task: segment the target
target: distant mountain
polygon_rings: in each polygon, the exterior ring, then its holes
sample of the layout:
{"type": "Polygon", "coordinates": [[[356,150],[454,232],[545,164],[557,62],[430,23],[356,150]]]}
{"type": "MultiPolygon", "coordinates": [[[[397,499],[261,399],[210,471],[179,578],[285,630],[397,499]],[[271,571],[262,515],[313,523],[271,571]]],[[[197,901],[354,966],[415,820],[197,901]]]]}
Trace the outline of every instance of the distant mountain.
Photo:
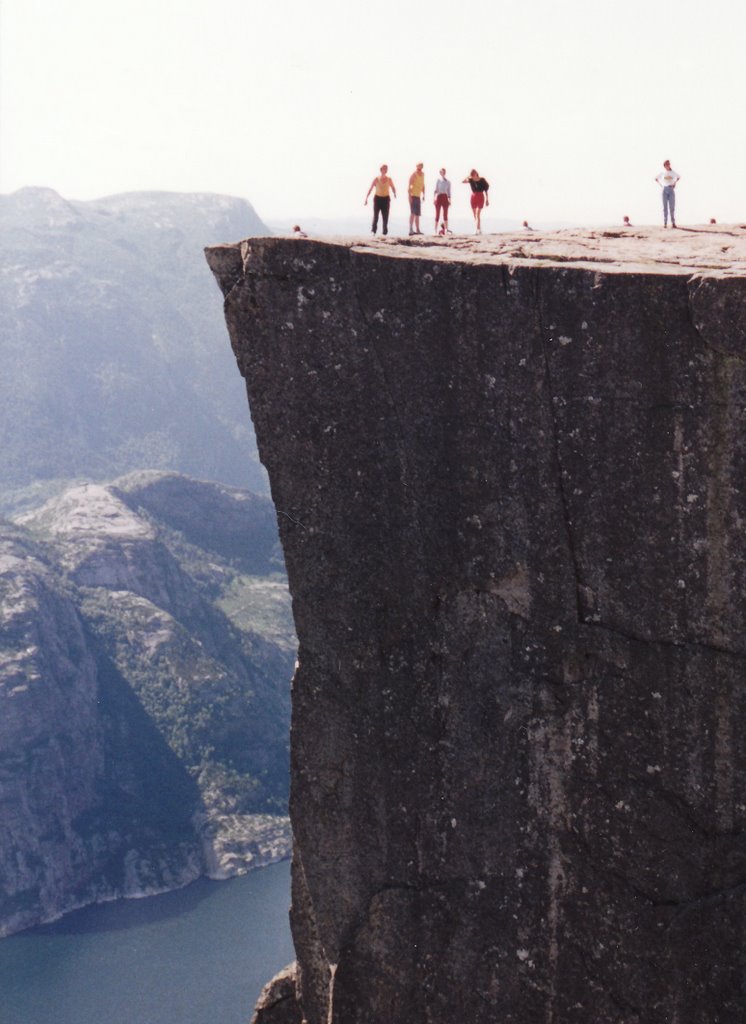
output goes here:
{"type": "Polygon", "coordinates": [[[296,651],[292,617],[271,501],[245,491],[169,473],[135,473],[108,485],[88,484],[68,489],[41,508],[0,524],[0,934],[18,930],[87,902],[173,887],[204,873],[220,878],[289,853],[287,818],[289,686],[296,651]]]}
{"type": "Polygon", "coordinates": [[[203,246],[270,232],[245,200],[209,194],[131,193],[88,202],[68,201],[48,189],[25,189],[0,198],[0,361],[0,507],[7,512],[54,492],[60,481],[79,479],[105,480],[143,467],[170,470],[262,491],[266,490],[265,475],[258,462],[244,391],[224,327],[221,296],[203,258],[203,246]]]}

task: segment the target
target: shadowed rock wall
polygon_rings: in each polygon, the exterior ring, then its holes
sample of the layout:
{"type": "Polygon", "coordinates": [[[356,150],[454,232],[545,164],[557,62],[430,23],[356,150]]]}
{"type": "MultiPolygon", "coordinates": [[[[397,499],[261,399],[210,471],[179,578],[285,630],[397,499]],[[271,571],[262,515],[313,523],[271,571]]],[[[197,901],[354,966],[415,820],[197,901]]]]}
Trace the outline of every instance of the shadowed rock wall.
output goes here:
{"type": "Polygon", "coordinates": [[[692,268],[573,265],[440,247],[359,246],[273,239],[208,250],[208,259],[226,295],[226,317],[278,512],[300,645],[292,724],[293,921],[303,1013],[309,1024],[733,1024],[744,1019],[744,931],[746,927],[745,564],[746,282],[739,276],[692,274],[692,268]]]}

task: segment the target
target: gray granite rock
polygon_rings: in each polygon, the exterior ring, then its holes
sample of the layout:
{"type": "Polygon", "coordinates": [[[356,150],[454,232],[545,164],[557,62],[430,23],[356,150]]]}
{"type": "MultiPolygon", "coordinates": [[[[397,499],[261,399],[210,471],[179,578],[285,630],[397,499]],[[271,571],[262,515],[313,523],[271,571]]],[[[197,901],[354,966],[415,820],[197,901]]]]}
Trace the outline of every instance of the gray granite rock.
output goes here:
{"type": "Polygon", "coordinates": [[[198,877],[202,868],[201,851],[190,820],[197,799],[194,786],[157,735],[121,678],[102,657],[72,594],[45,550],[5,524],[0,531],[0,844],[0,935],[9,934],[86,904],[128,894],[146,894],[181,885],[198,877]],[[179,798],[169,803],[160,796],[168,788],[179,798]]]}
{"type": "Polygon", "coordinates": [[[294,962],[282,970],[265,986],[260,995],[251,1024],[303,1024],[301,1011],[297,998],[297,964],[294,962]]]}
{"type": "Polygon", "coordinates": [[[202,874],[223,879],[289,856],[291,842],[287,815],[289,688],[295,645],[271,502],[245,492],[171,474],[139,473],[106,485],[75,486],[12,523],[0,519],[0,936],[55,918],[81,905],[126,896],[147,895],[186,884],[202,874]],[[236,551],[238,535],[253,536],[244,553],[236,551]]]}
{"type": "Polygon", "coordinates": [[[206,254],[225,294],[226,317],[278,513],[300,647],[293,696],[291,813],[295,838],[292,914],[302,1008],[308,1024],[730,1024],[745,1020],[743,939],[746,907],[745,579],[746,231],[720,227],[707,231],[582,233],[415,244],[253,240],[206,254]]]}

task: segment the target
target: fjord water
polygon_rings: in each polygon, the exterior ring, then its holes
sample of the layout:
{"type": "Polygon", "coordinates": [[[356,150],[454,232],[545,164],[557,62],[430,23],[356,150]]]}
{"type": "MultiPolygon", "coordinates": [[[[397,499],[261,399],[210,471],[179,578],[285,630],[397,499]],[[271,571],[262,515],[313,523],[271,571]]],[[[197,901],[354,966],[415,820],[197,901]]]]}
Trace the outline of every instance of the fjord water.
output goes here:
{"type": "Polygon", "coordinates": [[[270,977],[294,958],[288,923],[289,891],[289,863],[283,862],[226,882],[198,881],[184,889],[145,899],[127,900],[85,908],[51,924],[0,940],[0,1023],[5,1024],[248,1024],[257,995],[270,977]]]}

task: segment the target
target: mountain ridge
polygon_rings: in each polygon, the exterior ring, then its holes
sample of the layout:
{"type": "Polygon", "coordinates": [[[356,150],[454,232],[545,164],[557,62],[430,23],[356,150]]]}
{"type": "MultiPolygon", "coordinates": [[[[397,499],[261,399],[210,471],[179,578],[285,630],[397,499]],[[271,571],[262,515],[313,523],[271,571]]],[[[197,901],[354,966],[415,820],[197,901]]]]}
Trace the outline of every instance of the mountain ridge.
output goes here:
{"type": "Polygon", "coordinates": [[[159,891],[183,884],[203,873],[223,878],[288,855],[290,838],[286,815],[289,685],[296,646],[272,502],[240,489],[152,471],[131,474],[106,485],[86,483],[0,526],[0,800],[0,935],[19,930],[88,902],[159,891]],[[236,553],[237,534],[254,538],[249,552],[236,553]],[[227,523],[221,535],[219,510],[227,523]]]}
{"type": "Polygon", "coordinates": [[[244,398],[222,330],[219,296],[200,256],[206,239],[269,233],[247,200],[210,194],[132,193],[85,201],[66,200],[51,190],[29,188],[0,198],[0,254],[5,270],[0,280],[0,356],[6,369],[0,380],[0,492],[5,512],[27,507],[75,479],[104,481],[141,468],[172,470],[266,492],[266,478],[256,456],[253,430],[238,414],[244,398]]]}

